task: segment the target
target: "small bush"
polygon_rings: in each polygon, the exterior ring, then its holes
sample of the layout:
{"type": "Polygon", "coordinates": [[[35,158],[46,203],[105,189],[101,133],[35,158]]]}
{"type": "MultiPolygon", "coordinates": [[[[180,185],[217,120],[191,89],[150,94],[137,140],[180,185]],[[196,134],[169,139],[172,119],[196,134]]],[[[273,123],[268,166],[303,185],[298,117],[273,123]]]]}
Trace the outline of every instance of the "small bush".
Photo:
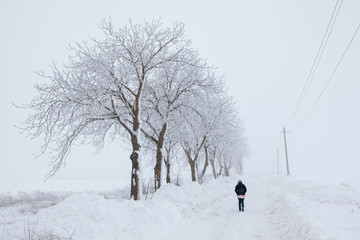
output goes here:
{"type": "Polygon", "coordinates": [[[38,228],[38,220],[34,221],[31,221],[29,217],[28,220],[24,221],[23,228],[24,229],[18,229],[18,234],[16,235],[10,235],[5,225],[4,226],[2,232],[0,236],[0,240],[15,240],[13,239],[20,240],[74,240],[73,236],[75,233],[75,229],[71,232],[64,228],[62,229],[66,231],[66,237],[55,234],[53,230],[41,230],[41,232],[38,228]]]}
{"type": "Polygon", "coordinates": [[[26,213],[28,212],[34,214],[34,215],[38,213],[40,209],[49,207],[53,206],[62,201],[71,195],[73,193],[67,193],[45,192],[35,191],[37,192],[34,192],[30,195],[25,193],[21,193],[18,198],[21,203],[26,205],[24,207],[20,209],[21,214],[22,213],[26,213]]]}
{"type": "Polygon", "coordinates": [[[15,204],[15,200],[11,194],[9,193],[4,193],[0,194],[0,207],[8,207],[15,204]]]}
{"type": "Polygon", "coordinates": [[[155,192],[154,179],[150,178],[152,179],[146,180],[148,181],[143,180],[142,188],[142,192],[145,197],[145,200],[147,200],[148,196],[151,195],[153,196],[155,192]]]}
{"type": "Polygon", "coordinates": [[[66,237],[61,236],[54,234],[52,230],[50,231],[45,232],[38,234],[37,233],[36,240],[74,240],[73,237],[75,230],[72,232],[71,233],[64,228],[63,228],[67,233],[68,236],[66,237]]]}

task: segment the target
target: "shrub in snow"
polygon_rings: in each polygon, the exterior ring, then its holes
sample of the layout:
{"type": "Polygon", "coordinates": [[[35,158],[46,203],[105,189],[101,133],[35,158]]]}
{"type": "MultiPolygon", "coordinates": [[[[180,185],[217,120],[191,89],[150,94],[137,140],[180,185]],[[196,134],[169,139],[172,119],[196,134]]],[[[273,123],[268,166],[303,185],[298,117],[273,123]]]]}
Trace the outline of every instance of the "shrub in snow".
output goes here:
{"type": "Polygon", "coordinates": [[[53,230],[45,229],[40,230],[39,227],[38,220],[36,220],[32,221],[29,217],[27,220],[24,220],[22,229],[17,229],[16,233],[12,233],[7,229],[6,225],[4,225],[0,239],[3,240],[15,240],[13,239],[22,240],[73,240],[73,236],[75,232],[75,229],[71,232],[64,228],[61,228],[67,233],[66,236],[61,236],[57,234],[56,233],[55,235],[53,230]]]}
{"type": "Polygon", "coordinates": [[[49,207],[55,205],[71,195],[73,193],[65,192],[61,193],[57,192],[43,192],[37,191],[32,193],[20,192],[15,196],[13,196],[9,193],[4,193],[0,194],[0,207],[8,207],[12,206],[21,205],[20,212],[24,214],[26,213],[37,214],[40,209],[49,207]]]}
{"type": "Polygon", "coordinates": [[[10,193],[3,193],[1,194],[0,195],[0,207],[7,207],[13,205],[15,203],[15,199],[13,197],[10,193]]]}

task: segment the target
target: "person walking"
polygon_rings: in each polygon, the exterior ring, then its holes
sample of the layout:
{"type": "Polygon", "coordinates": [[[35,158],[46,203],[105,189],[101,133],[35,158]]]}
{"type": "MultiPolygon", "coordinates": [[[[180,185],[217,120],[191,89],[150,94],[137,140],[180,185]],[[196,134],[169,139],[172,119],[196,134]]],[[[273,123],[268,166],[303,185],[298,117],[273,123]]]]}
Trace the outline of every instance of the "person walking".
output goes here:
{"type": "Polygon", "coordinates": [[[239,204],[239,211],[244,211],[244,203],[245,195],[247,191],[247,189],[245,185],[243,184],[241,180],[239,180],[237,185],[235,187],[235,191],[237,195],[239,204]]]}

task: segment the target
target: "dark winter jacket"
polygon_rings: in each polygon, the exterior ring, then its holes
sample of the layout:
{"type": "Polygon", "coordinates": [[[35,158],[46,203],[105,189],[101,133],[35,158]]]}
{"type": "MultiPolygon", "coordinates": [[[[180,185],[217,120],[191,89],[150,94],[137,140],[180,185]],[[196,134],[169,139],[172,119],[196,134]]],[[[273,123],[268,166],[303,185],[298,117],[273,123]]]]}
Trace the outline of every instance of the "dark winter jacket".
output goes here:
{"type": "Polygon", "coordinates": [[[245,194],[247,191],[247,189],[245,185],[240,181],[240,183],[239,181],[235,188],[235,191],[237,195],[245,195],[245,194]]]}

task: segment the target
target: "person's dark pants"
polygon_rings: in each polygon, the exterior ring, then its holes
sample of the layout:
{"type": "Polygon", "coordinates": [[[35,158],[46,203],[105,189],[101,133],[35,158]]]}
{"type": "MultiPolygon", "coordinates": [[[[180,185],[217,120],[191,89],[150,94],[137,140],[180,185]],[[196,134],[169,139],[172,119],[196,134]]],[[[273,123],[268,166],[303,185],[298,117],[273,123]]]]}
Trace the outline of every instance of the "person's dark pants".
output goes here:
{"type": "Polygon", "coordinates": [[[238,198],[239,204],[239,211],[244,211],[244,199],[242,198],[238,198]]]}

